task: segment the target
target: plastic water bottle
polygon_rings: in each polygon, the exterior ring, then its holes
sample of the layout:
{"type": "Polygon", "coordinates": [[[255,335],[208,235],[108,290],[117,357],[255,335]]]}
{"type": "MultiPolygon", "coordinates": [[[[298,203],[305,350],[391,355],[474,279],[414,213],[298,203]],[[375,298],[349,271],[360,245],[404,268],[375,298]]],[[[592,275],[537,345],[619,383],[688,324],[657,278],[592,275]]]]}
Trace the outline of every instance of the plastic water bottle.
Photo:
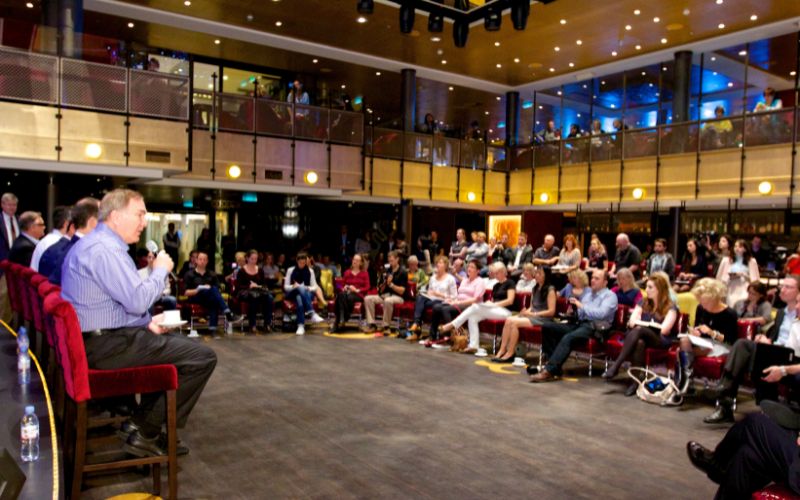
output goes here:
{"type": "Polygon", "coordinates": [[[21,458],[23,462],[30,462],[38,460],[39,456],[39,422],[34,410],[34,406],[30,405],[25,407],[25,414],[21,421],[21,458]]]}
{"type": "Polygon", "coordinates": [[[20,385],[27,385],[30,381],[30,369],[31,361],[27,346],[23,346],[20,351],[18,358],[18,379],[20,385]]]}
{"type": "Polygon", "coordinates": [[[20,327],[17,335],[18,353],[23,351],[23,347],[26,351],[28,349],[30,344],[28,336],[26,327],[20,327]]]}

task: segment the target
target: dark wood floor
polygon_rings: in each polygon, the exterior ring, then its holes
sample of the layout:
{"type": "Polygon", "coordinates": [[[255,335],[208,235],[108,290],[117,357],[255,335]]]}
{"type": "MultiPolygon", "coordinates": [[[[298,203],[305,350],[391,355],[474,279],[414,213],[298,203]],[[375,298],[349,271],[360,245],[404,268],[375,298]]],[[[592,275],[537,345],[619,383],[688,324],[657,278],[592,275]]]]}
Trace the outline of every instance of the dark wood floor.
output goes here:
{"type": "MultiPolygon", "coordinates": [[[[304,337],[282,334],[246,338],[237,336],[209,342],[219,354],[219,365],[181,437],[192,451],[180,460],[180,498],[493,498],[712,498],[715,485],[689,464],[684,443],[691,438],[713,446],[728,428],[703,425],[701,421],[713,408],[704,402],[691,402],[679,408],[661,408],[622,396],[625,382],[603,383],[596,369],[594,379],[587,378],[584,365],[576,364],[571,379],[535,386],[524,375],[493,373],[471,356],[427,349],[392,338],[355,340],[327,337],[317,332],[304,337]]],[[[99,499],[126,492],[151,491],[148,477],[126,473],[106,485],[88,489],[84,498],[99,499]]],[[[738,416],[755,409],[751,401],[741,404],[738,416]]]]}

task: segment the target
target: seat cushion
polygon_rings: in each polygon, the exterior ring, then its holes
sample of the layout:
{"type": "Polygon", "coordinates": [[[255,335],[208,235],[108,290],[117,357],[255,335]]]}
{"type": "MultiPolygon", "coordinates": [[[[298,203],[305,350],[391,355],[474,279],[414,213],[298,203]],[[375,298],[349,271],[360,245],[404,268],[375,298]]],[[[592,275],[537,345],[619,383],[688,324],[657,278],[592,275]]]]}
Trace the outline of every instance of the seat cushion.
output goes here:
{"type": "Polygon", "coordinates": [[[775,484],[773,483],[761,490],[755,492],[751,495],[752,500],[796,500],[800,499],[800,496],[796,494],[786,486],[781,484],[775,484]]]}
{"type": "Polygon", "coordinates": [[[178,381],[177,370],[175,366],[162,364],[111,370],[101,370],[89,369],[89,383],[92,400],[131,394],[160,392],[178,389],[178,381]]]}

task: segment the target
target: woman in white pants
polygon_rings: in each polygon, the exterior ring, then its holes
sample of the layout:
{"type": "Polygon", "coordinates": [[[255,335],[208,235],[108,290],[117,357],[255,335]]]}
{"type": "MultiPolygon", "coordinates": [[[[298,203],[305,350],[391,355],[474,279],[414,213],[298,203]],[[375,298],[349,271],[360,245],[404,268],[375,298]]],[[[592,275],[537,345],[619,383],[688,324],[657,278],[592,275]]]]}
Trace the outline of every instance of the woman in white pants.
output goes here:
{"type": "Polygon", "coordinates": [[[487,302],[473,304],[467,308],[451,322],[440,327],[441,332],[448,332],[467,323],[469,332],[469,342],[468,347],[464,352],[470,354],[476,353],[479,347],[479,340],[480,336],[479,323],[486,319],[504,319],[512,315],[511,309],[515,301],[515,284],[508,277],[508,273],[504,264],[497,263],[492,265],[495,269],[495,276],[497,282],[492,289],[492,300],[487,302]]]}

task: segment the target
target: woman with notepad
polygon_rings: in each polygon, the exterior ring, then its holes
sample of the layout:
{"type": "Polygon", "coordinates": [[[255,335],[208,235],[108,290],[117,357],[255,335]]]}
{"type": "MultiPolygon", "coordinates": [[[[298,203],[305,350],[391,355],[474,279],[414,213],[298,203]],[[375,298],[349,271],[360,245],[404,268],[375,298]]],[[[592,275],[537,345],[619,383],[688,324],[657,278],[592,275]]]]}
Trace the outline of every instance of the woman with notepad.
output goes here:
{"type": "Polygon", "coordinates": [[[749,247],[743,239],[737,239],[734,245],[733,255],[723,259],[718,270],[717,279],[727,285],[727,304],[732,307],[741,300],[746,300],[748,296],[748,287],[750,283],[754,283],[760,281],[760,277],[757,260],[751,256],[749,247]]]}
{"type": "Polygon", "coordinates": [[[726,305],[725,301],[727,290],[725,284],[718,280],[710,278],[702,278],[695,285],[692,291],[699,303],[695,315],[695,326],[689,329],[689,333],[679,335],[680,341],[680,349],[678,358],[679,368],[676,373],[677,379],[677,385],[681,393],[685,393],[692,381],[693,363],[696,356],[706,356],[717,357],[727,354],[737,338],[737,316],[735,311],[726,305]]]}
{"type": "MultiPolygon", "coordinates": [[[[626,333],[623,346],[619,355],[613,364],[601,377],[610,379],[616,376],[623,363],[627,360],[631,359],[631,366],[641,367],[645,366],[645,353],[647,348],[668,349],[672,343],[673,339],[672,330],[679,313],[677,306],[671,298],[669,282],[662,273],[657,273],[649,277],[646,283],[646,294],[647,298],[635,307],[628,322],[629,329],[626,333]]],[[[625,396],[632,396],[638,387],[637,383],[633,382],[625,392],[625,396]]]]}
{"type": "Polygon", "coordinates": [[[457,295],[457,289],[454,277],[447,272],[449,267],[449,261],[447,257],[443,256],[438,256],[435,261],[435,271],[433,276],[429,280],[427,284],[427,289],[418,293],[415,306],[414,317],[414,321],[409,330],[409,336],[405,338],[410,342],[418,341],[422,324],[422,320],[424,312],[427,307],[432,307],[439,303],[449,300],[455,299],[457,295]]]}

